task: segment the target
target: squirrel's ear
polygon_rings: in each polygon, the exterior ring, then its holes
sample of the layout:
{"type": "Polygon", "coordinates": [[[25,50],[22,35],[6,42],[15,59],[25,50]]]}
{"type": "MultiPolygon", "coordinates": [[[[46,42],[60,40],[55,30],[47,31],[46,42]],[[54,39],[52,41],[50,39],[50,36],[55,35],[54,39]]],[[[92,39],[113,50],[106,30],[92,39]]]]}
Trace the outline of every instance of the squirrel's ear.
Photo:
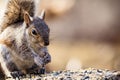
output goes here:
{"type": "Polygon", "coordinates": [[[39,18],[44,20],[45,18],[45,10],[42,10],[41,15],[40,14],[39,18]]]}
{"type": "Polygon", "coordinates": [[[27,26],[28,28],[30,24],[32,20],[32,19],[28,13],[26,11],[24,14],[24,20],[27,26]]]}

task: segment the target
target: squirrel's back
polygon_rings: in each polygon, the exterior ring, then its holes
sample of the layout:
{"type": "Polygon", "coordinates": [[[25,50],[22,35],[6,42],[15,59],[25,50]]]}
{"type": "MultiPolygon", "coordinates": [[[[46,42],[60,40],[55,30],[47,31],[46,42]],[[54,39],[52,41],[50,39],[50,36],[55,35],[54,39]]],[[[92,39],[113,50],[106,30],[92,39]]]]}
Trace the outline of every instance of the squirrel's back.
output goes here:
{"type": "Polygon", "coordinates": [[[24,11],[26,11],[31,15],[29,16],[33,17],[35,13],[34,14],[35,10],[35,0],[8,0],[8,1],[5,13],[4,14],[3,20],[0,27],[0,33],[7,27],[12,24],[18,23],[19,22],[23,22],[23,17],[24,11]]]}

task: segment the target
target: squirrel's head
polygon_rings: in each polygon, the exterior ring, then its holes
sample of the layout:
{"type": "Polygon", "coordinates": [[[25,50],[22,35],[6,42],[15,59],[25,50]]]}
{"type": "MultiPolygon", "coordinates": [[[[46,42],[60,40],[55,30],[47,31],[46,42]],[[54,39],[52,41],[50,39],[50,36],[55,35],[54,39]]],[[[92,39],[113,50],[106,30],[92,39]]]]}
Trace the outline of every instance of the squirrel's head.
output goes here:
{"type": "Polygon", "coordinates": [[[26,25],[25,24],[26,30],[26,34],[29,41],[32,46],[35,47],[37,45],[38,47],[38,45],[42,47],[50,45],[49,44],[49,33],[50,31],[47,24],[46,24],[44,20],[45,18],[45,13],[43,10],[40,17],[36,17],[34,18],[30,17],[30,16],[26,11],[24,14],[24,21],[26,25]]]}

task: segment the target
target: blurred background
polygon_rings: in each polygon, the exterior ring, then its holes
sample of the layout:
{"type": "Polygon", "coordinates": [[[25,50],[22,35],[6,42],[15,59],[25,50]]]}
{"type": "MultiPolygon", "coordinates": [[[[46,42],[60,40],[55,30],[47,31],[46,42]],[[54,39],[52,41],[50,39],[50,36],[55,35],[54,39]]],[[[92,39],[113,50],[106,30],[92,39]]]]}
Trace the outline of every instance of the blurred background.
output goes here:
{"type": "MultiPolygon", "coordinates": [[[[39,15],[42,9],[46,9],[46,20],[45,20],[49,26],[50,30],[51,30],[50,35],[50,42],[49,51],[52,57],[52,62],[46,66],[49,71],[57,70],[72,69],[88,68],[89,67],[104,69],[116,70],[120,70],[120,19],[120,0],[38,0],[37,5],[37,15],[39,15]]],[[[4,9],[5,4],[7,0],[0,0],[0,17],[3,15],[4,9]]]]}

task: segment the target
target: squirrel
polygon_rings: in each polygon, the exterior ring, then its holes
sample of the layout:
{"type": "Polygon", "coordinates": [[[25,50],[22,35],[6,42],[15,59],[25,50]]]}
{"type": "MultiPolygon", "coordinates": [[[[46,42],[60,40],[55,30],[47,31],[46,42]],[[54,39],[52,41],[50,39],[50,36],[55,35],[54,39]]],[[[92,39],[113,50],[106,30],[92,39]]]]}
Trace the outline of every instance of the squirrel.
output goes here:
{"type": "Polygon", "coordinates": [[[50,30],[48,26],[45,22],[44,20],[45,18],[45,13],[43,10],[40,16],[34,16],[35,14],[35,0],[9,0],[7,6],[6,11],[4,15],[2,23],[0,27],[0,63],[2,70],[6,77],[11,77],[15,78],[24,75],[24,74],[33,73],[36,71],[38,71],[48,63],[51,61],[51,57],[47,49],[47,47],[49,44],[49,36],[50,30]]]}

